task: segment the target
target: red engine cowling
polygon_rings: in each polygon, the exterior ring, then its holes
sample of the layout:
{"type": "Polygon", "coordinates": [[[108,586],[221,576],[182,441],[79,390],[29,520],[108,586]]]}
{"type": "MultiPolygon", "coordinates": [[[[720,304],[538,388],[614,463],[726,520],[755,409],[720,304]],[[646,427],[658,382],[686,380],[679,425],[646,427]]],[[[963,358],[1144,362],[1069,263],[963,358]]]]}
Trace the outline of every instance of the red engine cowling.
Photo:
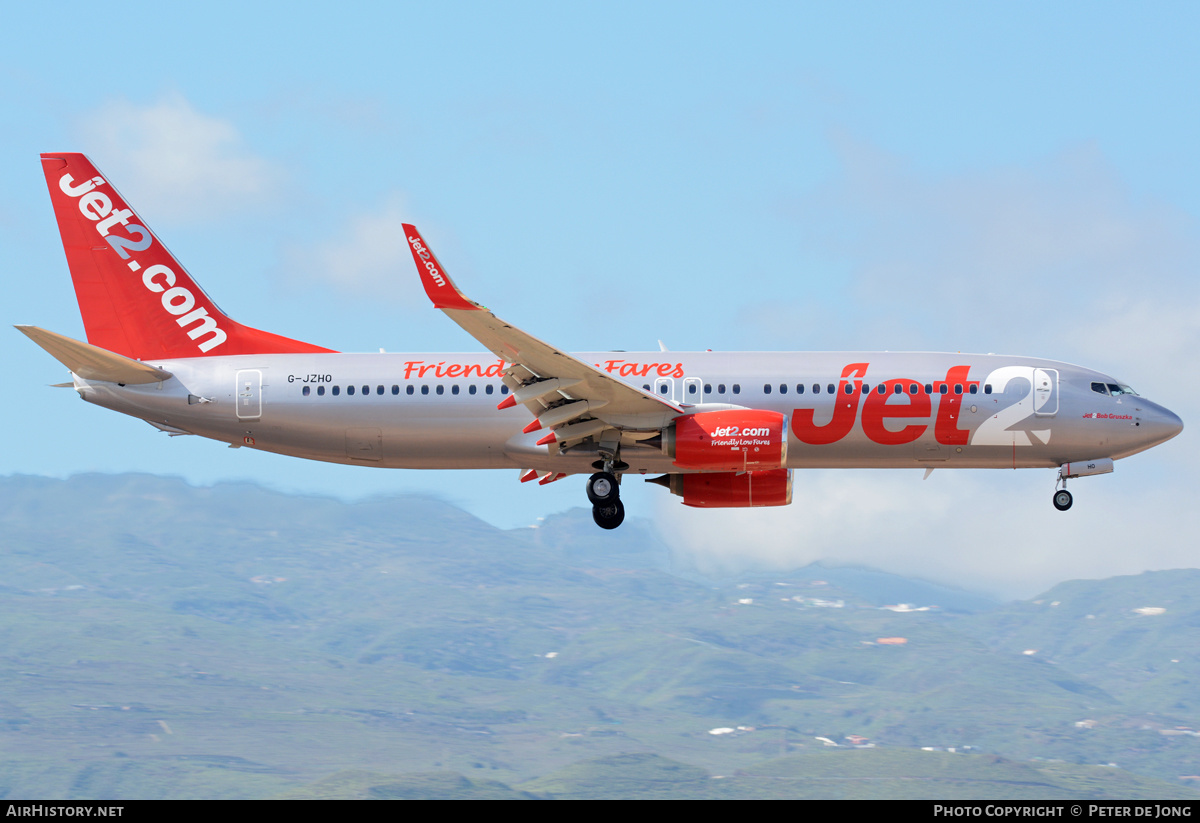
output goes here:
{"type": "Polygon", "coordinates": [[[700,508],[758,507],[790,505],[792,494],[791,470],[777,469],[741,473],[729,472],[669,475],[652,481],[668,487],[673,494],[683,497],[684,505],[700,508]]]}
{"type": "Polygon", "coordinates": [[[677,417],[672,427],[664,431],[664,450],[679,467],[693,470],[742,472],[783,468],[786,464],[787,448],[787,420],[784,414],[764,410],[745,409],[702,412],[677,417]]]}

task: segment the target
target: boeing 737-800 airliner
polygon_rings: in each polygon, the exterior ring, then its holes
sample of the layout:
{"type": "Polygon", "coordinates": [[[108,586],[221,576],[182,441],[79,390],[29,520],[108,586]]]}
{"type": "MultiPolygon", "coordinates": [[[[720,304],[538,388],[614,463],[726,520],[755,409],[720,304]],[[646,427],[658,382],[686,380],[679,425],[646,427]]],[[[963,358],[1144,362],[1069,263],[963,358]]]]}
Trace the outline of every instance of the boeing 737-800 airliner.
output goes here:
{"type": "Polygon", "coordinates": [[[41,157],[88,340],[87,344],[31,325],[17,327],[71,370],[74,390],[89,402],[137,417],[170,434],[195,434],[230,444],[328,462],[411,469],[519,469],[521,481],[549,483],[573,474],[589,474],[586,490],[598,526],[613,529],[624,520],[619,481],[630,475],[662,474],[652,479],[696,508],[777,506],[791,503],[791,471],[803,468],[1057,468],[1053,503],[1061,511],[1072,506],[1067,479],[1113,471],[1113,462],[1168,440],[1182,430],[1181,418],[1108,375],[1066,363],[1023,357],[937,353],[760,353],[673,352],[569,354],[505,323],[460,292],[414,226],[405,225],[406,238],[428,297],[489,353],[346,354],[238,324],[222,313],[92,163],[82,154],[66,153],[41,157]]]}

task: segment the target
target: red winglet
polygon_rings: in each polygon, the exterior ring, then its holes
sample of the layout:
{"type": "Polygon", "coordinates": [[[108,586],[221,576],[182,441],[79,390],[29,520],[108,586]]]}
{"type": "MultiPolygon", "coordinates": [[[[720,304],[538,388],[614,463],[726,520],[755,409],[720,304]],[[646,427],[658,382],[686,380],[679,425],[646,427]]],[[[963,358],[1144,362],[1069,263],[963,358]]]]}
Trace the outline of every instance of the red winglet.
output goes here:
{"type": "Polygon", "coordinates": [[[537,445],[546,445],[552,443],[556,441],[557,437],[555,433],[551,432],[543,437],[537,441],[537,445]]]}
{"type": "Polygon", "coordinates": [[[498,410],[503,410],[515,406],[516,402],[515,396],[510,394],[496,406],[498,410]]]}
{"type": "Polygon", "coordinates": [[[536,418],[528,424],[522,429],[523,433],[531,433],[538,430],[542,428],[542,424],[541,424],[539,419],[536,418]]]}
{"type": "Polygon", "coordinates": [[[325,348],[242,325],[223,313],[86,156],[78,153],[45,153],[40,156],[89,344],[140,360],[226,355],[331,352],[325,348]]]}
{"type": "Polygon", "coordinates": [[[481,310],[481,307],[466,298],[455,285],[414,226],[410,224],[403,224],[406,238],[412,252],[424,289],[436,308],[456,310],[481,310]]]}

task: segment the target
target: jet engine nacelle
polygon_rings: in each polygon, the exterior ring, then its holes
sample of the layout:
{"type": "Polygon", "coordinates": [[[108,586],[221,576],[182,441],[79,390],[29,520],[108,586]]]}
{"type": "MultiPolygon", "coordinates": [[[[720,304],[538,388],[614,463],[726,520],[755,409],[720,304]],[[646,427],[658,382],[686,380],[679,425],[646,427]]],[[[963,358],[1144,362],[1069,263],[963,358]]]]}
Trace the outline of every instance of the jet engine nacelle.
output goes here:
{"type": "Polygon", "coordinates": [[[787,418],[782,413],[755,409],[739,409],[702,412],[680,416],[663,433],[663,450],[680,468],[697,470],[742,472],[785,468],[787,452],[787,418]]]}
{"type": "Polygon", "coordinates": [[[787,469],[776,469],[740,473],[726,472],[669,475],[651,481],[665,486],[674,494],[682,497],[684,505],[700,508],[732,508],[781,506],[790,504],[792,496],[792,480],[791,471],[787,469]]]}

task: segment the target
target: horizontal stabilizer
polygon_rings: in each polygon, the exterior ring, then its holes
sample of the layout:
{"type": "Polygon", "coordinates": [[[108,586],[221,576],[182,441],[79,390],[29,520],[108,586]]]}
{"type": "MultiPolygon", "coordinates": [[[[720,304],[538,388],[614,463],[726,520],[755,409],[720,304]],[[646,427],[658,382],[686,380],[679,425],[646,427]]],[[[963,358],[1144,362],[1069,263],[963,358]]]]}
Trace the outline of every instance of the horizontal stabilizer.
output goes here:
{"type": "Polygon", "coordinates": [[[143,384],[166,381],[173,376],[170,372],[80,341],[35,326],[18,325],[14,326],[66,366],[71,372],[85,379],[125,384],[143,384]]]}

